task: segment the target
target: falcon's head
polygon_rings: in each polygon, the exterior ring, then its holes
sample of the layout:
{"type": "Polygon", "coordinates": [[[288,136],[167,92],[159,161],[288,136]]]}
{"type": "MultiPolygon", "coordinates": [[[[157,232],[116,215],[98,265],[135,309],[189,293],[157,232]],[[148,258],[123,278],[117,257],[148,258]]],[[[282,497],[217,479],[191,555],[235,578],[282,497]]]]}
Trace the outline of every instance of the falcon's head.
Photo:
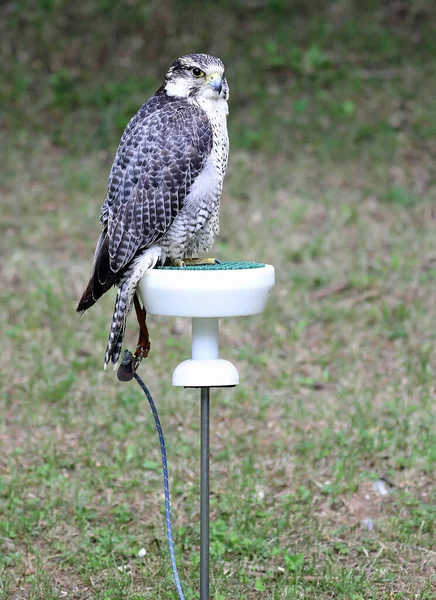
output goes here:
{"type": "Polygon", "coordinates": [[[224,76],[224,65],[220,59],[206,54],[190,54],[177,59],[171,66],[166,75],[163,88],[169,96],[174,96],[193,99],[215,99],[222,98],[227,100],[229,96],[229,88],[226,80],[224,76]]]}

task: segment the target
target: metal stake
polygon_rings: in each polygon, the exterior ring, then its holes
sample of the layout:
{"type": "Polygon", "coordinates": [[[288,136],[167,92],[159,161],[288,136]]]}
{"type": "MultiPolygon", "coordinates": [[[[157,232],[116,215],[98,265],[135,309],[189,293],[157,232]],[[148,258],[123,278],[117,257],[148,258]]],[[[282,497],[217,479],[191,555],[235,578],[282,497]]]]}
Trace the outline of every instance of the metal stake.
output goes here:
{"type": "Polygon", "coordinates": [[[201,492],[200,515],[200,600],[209,600],[209,459],[210,437],[210,387],[201,387],[201,492]]]}

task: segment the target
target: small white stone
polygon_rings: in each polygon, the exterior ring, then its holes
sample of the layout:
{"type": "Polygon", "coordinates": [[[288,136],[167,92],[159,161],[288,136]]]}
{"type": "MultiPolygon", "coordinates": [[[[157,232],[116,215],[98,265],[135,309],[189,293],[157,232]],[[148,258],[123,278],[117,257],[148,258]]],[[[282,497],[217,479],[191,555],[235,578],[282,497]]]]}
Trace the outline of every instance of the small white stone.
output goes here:
{"type": "Polygon", "coordinates": [[[382,496],[385,496],[389,494],[389,491],[384,481],[382,480],[378,480],[373,483],[373,490],[378,494],[382,496]]]}
{"type": "Polygon", "coordinates": [[[117,567],[120,572],[129,572],[130,570],[130,565],[121,565],[117,567]]]}
{"type": "Polygon", "coordinates": [[[145,548],[143,547],[139,550],[138,555],[139,558],[144,558],[146,556],[147,552],[145,548]]]}
{"type": "Polygon", "coordinates": [[[368,517],[369,518],[364,518],[361,522],[361,527],[366,530],[368,531],[372,531],[374,527],[373,521],[372,519],[368,517]]]}

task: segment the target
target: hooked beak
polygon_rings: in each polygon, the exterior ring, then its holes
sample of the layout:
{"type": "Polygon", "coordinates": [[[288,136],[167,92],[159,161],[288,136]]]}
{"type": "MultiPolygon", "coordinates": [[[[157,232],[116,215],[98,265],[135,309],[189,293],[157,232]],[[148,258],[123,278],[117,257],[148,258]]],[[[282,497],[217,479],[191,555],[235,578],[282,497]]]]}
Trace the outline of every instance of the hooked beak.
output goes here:
{"type": "Polygon", "coordinates": [[[207,76],[207,81],[209,85],[210,86],[216,91],[220,94],[222,90],[222,79],[219,73],[212,73],[211,75],[207,76]]]}

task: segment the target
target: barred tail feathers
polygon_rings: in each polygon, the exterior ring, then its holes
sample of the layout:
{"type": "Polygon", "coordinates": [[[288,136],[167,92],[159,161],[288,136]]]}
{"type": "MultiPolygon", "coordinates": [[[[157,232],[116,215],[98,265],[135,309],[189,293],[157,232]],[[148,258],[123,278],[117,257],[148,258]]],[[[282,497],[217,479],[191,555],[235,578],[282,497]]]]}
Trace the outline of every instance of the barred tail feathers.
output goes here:
{"type": "Polygon", "coordinates": [[[118,361],[121,351],[125,330],[127,317],[131,307],[134,290],[131,292],[129,289],[128,282],[124,282],[119,288],[117,293],[112,320],[109,336],[106,349],[104,364],[105,369],[110,360],[115,366],[118,361]]]}
{"type": "Polygon", "coordinates": [[[122,282],[120,282],[115,304],[111,326],[105,354],[104,367],[106,369],[108,363],[111,361],[115,369],[120,357],[124,338],[127,317],[131,310],[133,298],[139,281],[148,270],[154,268],[162,253],[160,248],[156,247],[151,247],[135,258],[130,265],[124,274],[122,282]]]}

